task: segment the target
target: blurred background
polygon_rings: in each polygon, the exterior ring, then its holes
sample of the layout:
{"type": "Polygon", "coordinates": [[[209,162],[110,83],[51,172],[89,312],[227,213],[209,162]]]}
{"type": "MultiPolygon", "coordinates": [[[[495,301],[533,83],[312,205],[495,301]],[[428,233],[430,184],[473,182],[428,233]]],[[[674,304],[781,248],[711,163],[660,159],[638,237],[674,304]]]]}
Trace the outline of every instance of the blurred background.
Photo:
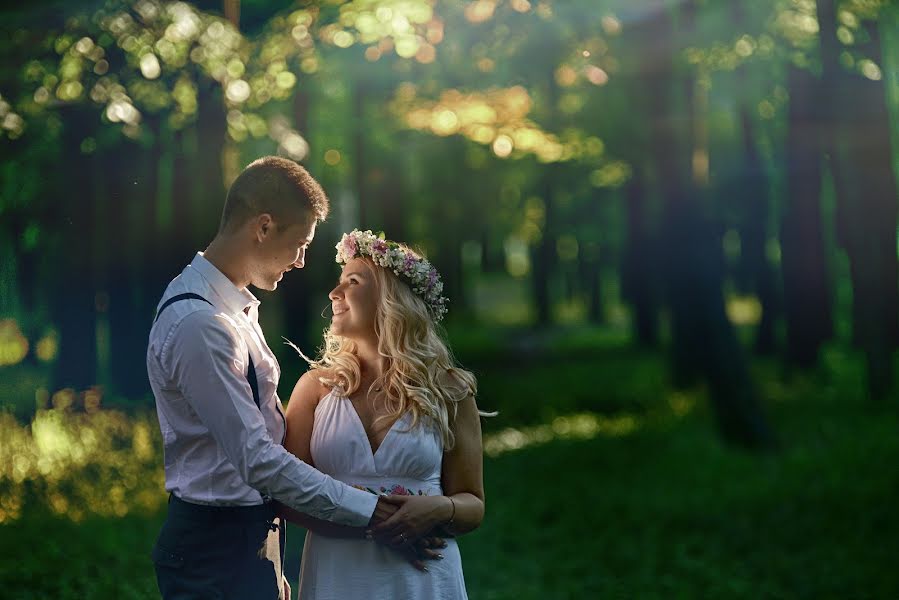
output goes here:
{"type": "MultiPolygon", "coordinates": [[[[163,288],[215,234],[227,186],[246,164],[264,154],[280,154],[301,162],[321,181],[333,203],[332,217],[319,229],[304,270],[290,274],[274,294],[262,292],[262,325],[282,365],[281,397],[286,399],[306,365],[280,338],[313,353],[320,343],[328,292],[338,274],[333,247],[344,230],[370,228],[419,247],[441,269],[451,301],[445,332],[460,362],[479,376],[479,405],[500,415],[484,420],[487,516],[481,529],[460,540],[471,598],[899,598],[899,576],[890,566],[899,552],[899,426],[896,377],[899,319],[897,232],[899,152],[899,5],[888,0],[575,0],[85,1],[35,0],[3,13],[0,44],[0,465],[0,597],[157,598],[149,553],[165,511],[160,437],[144,365],[147,334],[163,288]]],[[[303,531],[291,529],[289,571],[296,578],[303,531]]]]}

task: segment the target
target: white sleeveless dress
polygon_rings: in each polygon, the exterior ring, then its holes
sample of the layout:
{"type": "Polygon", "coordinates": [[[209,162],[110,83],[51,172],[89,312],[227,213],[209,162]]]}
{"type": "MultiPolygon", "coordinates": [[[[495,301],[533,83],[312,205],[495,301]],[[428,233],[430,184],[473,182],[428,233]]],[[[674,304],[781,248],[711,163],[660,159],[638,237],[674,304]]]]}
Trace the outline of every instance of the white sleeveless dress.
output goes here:
{"type": "MultiPolygon", "coordinates": [[[[321,399],[316,409],[311,442],[311,455],[316,468],[338,480],[376,493],[430,495],[441,495],[442,441],[437,431],[420,424],[410,431],[411,416],[407,413],[393,425],[374,455],[362,424],[350,400],[333,391],[321,399]]],[[[372,540],[360,539],[339,539],[315,534],[310,531],[306,537],[300,573],[299,596],[300,600],[351,600],[356,598],[378,600],[411,599],[461,600],[467,598],[459,550],[455,540],[447,539],[447,548],[440,550],[445,559],[425,561],[429,571],[421,573],[396,552],[372,540]]]]}

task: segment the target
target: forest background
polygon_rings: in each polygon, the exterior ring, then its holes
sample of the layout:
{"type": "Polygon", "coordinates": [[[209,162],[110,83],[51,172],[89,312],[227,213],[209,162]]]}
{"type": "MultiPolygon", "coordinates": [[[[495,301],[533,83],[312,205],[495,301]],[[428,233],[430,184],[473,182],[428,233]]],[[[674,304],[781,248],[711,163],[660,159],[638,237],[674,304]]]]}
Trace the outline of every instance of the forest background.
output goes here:
{"type": "MultiPolygon", "coordinates": [[[[164,285],[214,236],[227,186],[245,165],[262,154],[280,154],[304,164],[328,191],[334,209],[309,251],[305,270],[288,275],[273,295],[261,291],[263,328],[282,365],[282,399],[306,367],[281,337],[312,353],[320,344],[328,292],[338,273],[332,250],[341,233],[360,226],[419,247],[442,272],[451,302],[445,332],[460,362],[478,375],[480,407],[500,414],[483,422],[488,510],[483,527],[460,541],[472,598],[686,597],[889,598],[899,597],[899,577],[889,565],[899,551],[896,351],[899,344],[899,192],[899,6],[886,0],[581,0],[81,1],[38,0],[3,12],[0,79],[0,580],[4,598],[157,598],[149,552],[165,512],[161,444],[145,370],[146,338],[164,285]]],[[[303,531],[291,529],[288,572],[297,577],[303,531]]]]}

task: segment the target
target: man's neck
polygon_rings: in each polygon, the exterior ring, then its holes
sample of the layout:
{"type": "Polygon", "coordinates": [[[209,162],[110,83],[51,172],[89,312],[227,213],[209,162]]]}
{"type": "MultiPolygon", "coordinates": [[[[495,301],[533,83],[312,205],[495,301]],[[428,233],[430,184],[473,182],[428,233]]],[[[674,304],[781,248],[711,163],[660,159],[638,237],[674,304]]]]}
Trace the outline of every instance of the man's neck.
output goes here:
{"type": "Polygon", "coordinates": [[[246,288],[250,282],[250,277],[247,271],[245,260],[247,252],[243,250],[240,243],[231,235],[219,233],[213,240],[202,255],[222,273],[239,289],[246,288]]]}

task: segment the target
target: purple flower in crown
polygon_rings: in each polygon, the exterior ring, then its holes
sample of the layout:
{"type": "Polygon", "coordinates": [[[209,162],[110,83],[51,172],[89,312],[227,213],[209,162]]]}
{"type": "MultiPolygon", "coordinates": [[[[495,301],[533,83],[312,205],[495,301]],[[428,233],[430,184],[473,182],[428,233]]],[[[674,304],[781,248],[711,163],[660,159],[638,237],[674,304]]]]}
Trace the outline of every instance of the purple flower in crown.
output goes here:
{"type": "Polygon", "coordinates": [[[387,253],[388,248],[388,244],[383,239],[377,239],[372,242],[372,251],[382,255],[387,253]]]}
{"type": "Polygon", "coordinates": [[[336,262],[345,264],[358,256],[369,256],[379,266],[389,269],[399,276],[403,277],[414,293],[418,294],[425,302],[434,320],[439,322],[447,312],[446,305],[447,299],[442,296],[443,285],[438,272],[427,260],[410,249],[384,239],[383,234],[376,236],[371,230],[361,231],[357,229],[345,234],[336,246],[336,262]]]}
{"type": "Polygon", "coordinates": [[[409,274],[413,271],[415,262],[415,258],[410,254],[406,254],[404,257],[402,269],[404,273],[409,274]]]}

